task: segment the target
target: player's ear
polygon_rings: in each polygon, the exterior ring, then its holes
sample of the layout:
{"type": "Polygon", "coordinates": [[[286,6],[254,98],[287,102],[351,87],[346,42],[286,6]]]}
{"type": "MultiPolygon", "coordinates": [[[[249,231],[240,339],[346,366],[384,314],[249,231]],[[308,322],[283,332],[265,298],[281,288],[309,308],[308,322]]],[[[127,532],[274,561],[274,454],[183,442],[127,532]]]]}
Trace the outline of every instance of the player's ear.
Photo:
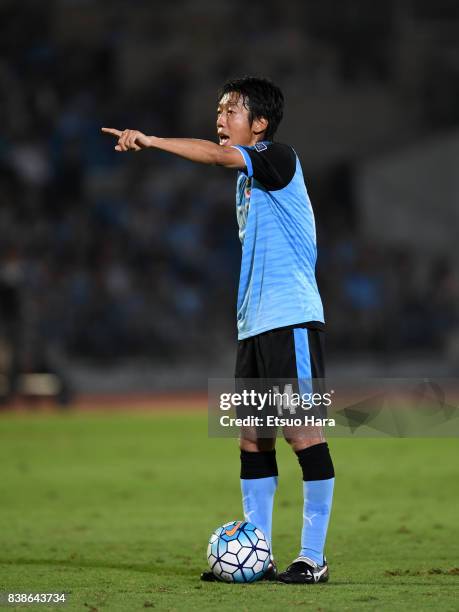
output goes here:
{"type": "Polygon", "coordinates": [[[268,126],[268,121],[266,118],[262,117],[258,117],[253,120],[252,126],[252,130],[256,135],[261,134],[261,133],[266,131],[268,126]]]}

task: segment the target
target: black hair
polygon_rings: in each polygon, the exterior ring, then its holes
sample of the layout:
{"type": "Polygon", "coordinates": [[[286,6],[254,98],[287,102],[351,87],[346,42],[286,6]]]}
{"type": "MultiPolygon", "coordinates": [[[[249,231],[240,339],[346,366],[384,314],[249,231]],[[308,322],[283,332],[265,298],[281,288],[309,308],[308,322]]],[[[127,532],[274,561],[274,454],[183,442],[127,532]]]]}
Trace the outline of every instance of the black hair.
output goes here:
{"type": "Polygon", "coordinates": [[[219,103],[222,97],[226,94],[234,92],[242,96],[244,105],[249,111],[249,120],[251,124],[255,119],[264,117],[268,122],[268,126],[265,133],[265,139],[268,140],[272,139],[283,117],[284,97],[280,88],[267,78],[251,76],[245,76],[242,78],[232,79],[225,82],[218,92],[217,102],[219,103]]]}

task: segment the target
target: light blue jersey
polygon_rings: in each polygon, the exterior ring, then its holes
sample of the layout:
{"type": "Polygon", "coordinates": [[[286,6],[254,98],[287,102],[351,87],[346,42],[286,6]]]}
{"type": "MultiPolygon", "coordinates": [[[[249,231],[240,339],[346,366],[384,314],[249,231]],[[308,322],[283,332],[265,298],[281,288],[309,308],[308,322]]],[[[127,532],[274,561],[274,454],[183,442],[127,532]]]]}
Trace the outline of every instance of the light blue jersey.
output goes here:
{"type": "Polygon", "coordinates": [[[305,184],[299,159],[291,147],[277,143],[261,142],[252,147],[235,146],[243,155],[247,169],[238,173],[236,197],[237,215],[242,252],[237,308],[238,339],[242,340],[269,330],[287,326],[311,322],[324,323],[323,309],[315,275],[317,253],[314,215],[305,184]]]}

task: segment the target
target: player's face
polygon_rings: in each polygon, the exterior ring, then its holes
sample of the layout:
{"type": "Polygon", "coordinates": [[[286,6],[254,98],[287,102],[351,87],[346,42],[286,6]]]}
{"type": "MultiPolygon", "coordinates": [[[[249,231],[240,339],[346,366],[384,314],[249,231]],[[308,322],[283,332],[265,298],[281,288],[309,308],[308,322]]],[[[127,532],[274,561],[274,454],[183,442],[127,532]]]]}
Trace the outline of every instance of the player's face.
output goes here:
{"type": "Polygon", "coordinates": [[[249,121],[249,111],[244,105],[243,96],[233,92],[224,95],[219,102],[217,110],[217,131],[220,145],[252,145],[257,140],[256,135],[252,132],[252,127],[249,121]]]}

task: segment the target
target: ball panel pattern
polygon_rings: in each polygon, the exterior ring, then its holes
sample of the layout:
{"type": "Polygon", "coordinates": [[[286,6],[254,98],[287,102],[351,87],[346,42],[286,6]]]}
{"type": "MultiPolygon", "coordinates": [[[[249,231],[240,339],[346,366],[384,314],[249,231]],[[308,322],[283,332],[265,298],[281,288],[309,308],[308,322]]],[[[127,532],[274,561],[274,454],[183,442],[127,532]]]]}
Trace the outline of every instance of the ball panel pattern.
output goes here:
{"type": "Polygon", "coordinates": [[[229,542],[228,543],[228,552],[233,554],[237,554],[241,547],[240,542],[238,539],[236,539],[229,542]]]}
{"type": "Polygon", "coordinates": [[[263,534],[257,527],[250,523],[242,521],[232,521],[215,530],[208,541],[207,554],[209,566],[216,576],[224,581],[237,583],[252,582],[261,578],[269,566],[270,558],[269,546],[263,534]]]}

